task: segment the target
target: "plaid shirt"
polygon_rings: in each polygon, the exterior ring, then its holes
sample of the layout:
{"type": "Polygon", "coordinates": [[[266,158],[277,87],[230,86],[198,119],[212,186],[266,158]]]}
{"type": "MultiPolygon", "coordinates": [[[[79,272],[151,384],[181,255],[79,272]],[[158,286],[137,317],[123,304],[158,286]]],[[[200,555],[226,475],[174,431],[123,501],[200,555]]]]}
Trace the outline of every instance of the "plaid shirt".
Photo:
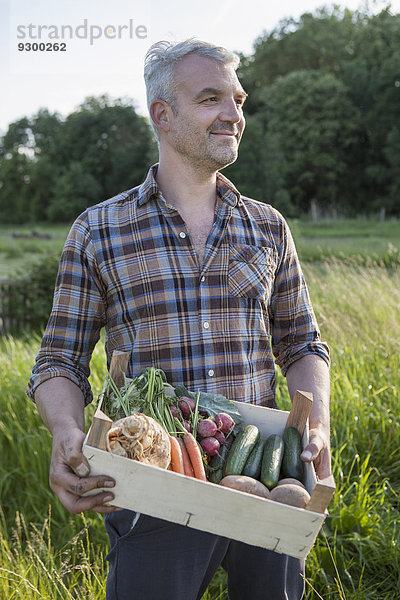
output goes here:
{"type": "Polygon", "coordinates": [[[224,176],[217,174],[217,205],[215,221],[207,241],[204,264],[200,267],[185,224],[178,211],[165,203],[154,177],[158,165],[154,165],[143,184],[86,210],[73,224],[62,254],[52,310],[27,390],[32,399],[37,385],[54,376],[67,377],[79,386],[87,403],[92,399],[88,378],[91,355],[103,325],[106,330],[106,349],[108,364],[114,350],[129,351],[131,355],[127,376],[135,376],[143,367],[154,365],[164,370],[168,381],[174,385],[182,383],[189,389],[222,393],[231,399],[274,407],[275,370],[274,356],[284,375],[291,363],[308,354],[317,354],[329,364],[329,349],[322,343],[291,235],[286,223],[280,214],[270,206],[242,196],[224,176]]]}

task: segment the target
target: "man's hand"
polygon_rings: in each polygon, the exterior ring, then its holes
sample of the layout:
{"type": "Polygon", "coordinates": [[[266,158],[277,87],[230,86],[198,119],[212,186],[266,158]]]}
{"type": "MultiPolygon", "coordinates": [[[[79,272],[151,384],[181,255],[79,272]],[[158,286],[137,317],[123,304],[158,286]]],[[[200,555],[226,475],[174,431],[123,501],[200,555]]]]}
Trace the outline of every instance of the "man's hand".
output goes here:
{"type": "Polygon", "coordinates": [[[79,428],[53,432],[53,446],[50,469],[50,486],[66,509],[75,514],[88,510],[100,513],[110,513],[116,511],[115,507],[103,504],[113,500],[114,495],[107,491],[88,496],[83,496],[84,493],[104,487],[111,488],[115,485],[114,480],[106,476],[89,476],[90,468],[82,452],[82,445],[85,435],[79,428]]]}
{"type": "Polygon", "coordinates": [[[314,465],[317,477],[320,480],[324,479],[330,475],[331,475],[331,458],[329,440],[322,430],[316,428],[310,429],[309,436],[309,443],[304,449],[301,455],[301,459],[305,462],[310,462],[314,461],[314,465]]]}

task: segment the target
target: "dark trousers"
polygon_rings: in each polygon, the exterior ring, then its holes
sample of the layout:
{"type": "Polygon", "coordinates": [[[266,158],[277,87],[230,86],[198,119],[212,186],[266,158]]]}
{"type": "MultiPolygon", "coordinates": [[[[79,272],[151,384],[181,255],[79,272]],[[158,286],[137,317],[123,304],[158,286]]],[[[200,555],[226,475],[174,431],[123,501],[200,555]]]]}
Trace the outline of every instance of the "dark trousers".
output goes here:
{"type": "Polygon", "coordinates": [[[130,511],[124,510],[105,516],[105,525],[110,541],[110,551],[107,557],[110,565],[106,589],[106,600],[200,600],[218,567],[223,563],[228,573],[228,591],[230,600],[301,600],[304,590],[304,561],[256,547],[130,511]]]}

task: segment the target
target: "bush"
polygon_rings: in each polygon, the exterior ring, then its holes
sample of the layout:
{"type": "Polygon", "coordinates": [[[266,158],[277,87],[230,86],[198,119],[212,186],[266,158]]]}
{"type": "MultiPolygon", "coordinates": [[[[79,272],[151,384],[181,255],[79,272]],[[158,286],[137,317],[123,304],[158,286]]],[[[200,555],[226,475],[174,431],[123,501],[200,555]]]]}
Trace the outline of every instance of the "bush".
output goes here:
{"type": "Polygon", "coordinates": [[[52,304],[55,282],[58,270],[59,256],[46,253],[32,264],[16,278],[3,285],[3,300],[0,314],[3,324],[3,329],[14,332],[27,328],[34,330],[41,330],[47,322],[52,304]]]}

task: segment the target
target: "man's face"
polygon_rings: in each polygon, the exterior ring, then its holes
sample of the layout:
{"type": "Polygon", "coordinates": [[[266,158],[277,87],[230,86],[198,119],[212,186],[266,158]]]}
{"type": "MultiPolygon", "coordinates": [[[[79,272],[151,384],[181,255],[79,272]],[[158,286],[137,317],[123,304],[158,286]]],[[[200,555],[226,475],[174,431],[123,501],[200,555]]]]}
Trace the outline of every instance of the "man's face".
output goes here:
{"type": "Polygon", "coordinates": [[[242,108],[246,95],[233,68],[211,59],[194,54],[191,54],[182,59],[175,69],[176,99],[171,115],[168,143],[185,160],[199,168],[214,171],[222,168],[235,161],[237,157],[239,143],[245,126],[245,121],[242,108]]]}

